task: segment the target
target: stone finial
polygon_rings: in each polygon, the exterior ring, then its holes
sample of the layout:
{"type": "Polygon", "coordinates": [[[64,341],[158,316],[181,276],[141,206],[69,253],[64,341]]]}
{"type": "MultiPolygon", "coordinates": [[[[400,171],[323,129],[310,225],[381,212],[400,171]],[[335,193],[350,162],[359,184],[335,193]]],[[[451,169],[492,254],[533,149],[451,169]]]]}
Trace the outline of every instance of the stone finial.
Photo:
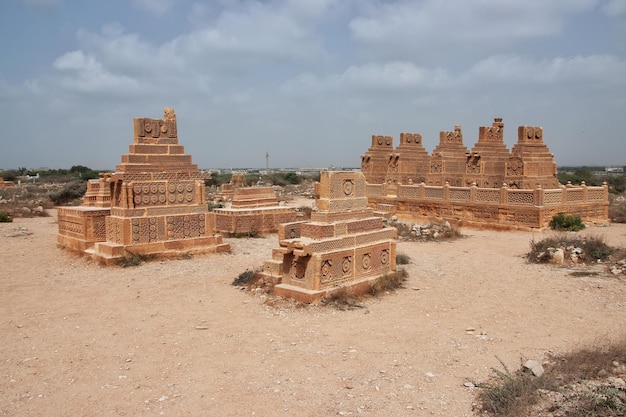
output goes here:
{"type": "Polygon", "coordinates": [[[165,107],[164,112],[163,120],[174,121],[176,120],[176,116],[173,108],[171,107],[165,107]]]}

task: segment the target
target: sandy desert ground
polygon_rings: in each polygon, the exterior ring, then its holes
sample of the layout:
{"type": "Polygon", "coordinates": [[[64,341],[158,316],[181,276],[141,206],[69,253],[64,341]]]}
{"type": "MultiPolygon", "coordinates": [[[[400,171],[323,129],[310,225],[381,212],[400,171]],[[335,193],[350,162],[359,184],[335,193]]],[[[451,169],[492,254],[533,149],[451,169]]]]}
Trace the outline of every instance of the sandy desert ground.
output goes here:
{"type": "MultiPolygon", "coordinates": [[[[522,358],[542,360],[547,352],[563,352],[579,346],[621,336],[626,318],[626,280],[610,276],[572,277],[568,268],[528,264],[523,257],[531,239],[541,239],[542,233],[464,230],[465,239],[433,243],[399,242],[398,251],[411,257],[406,288],[362,303],[363,308],[343,311],[328,307],[299,307],[289,303],[268,306],[263,296],[246,292],[229,285],[242,271],[259,266],[277,245],[276,234],[254,239],[226,239],[232,246],[232,253],[144,263],[137,267],[104,267],[56,247],[56,214],[50,217],[22,219],[0,224],[0,333],[0,416],[20,416],[472,416],[476,392],[463,384],[468,381],[484,381],[503,363],[516,370],[522,358]]],[[[602,228],[592,227],[582,233],[604,236],[610,245],[626,245],[626,225],[617,224],[602,228]]]]}

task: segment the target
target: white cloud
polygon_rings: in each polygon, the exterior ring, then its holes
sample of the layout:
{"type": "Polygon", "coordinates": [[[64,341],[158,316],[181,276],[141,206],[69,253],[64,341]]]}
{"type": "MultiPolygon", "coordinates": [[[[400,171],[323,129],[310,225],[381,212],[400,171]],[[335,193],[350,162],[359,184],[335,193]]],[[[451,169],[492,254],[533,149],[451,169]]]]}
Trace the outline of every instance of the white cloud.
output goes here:
{"type": "Polygon", "coordinates": [[[459,83],[470,89],[477,84],[483,85],[496,83],[517,84],[551,84],[600,82],[606,85],[624,84],[626,81],[623,76],[626,72],[626,61],[614,55],[600,55],[565,57],[558,57],[548,60],[533,60],[527,57],[511,55],[500,55],[490,57],[473,65],[466,74],[460,77],[459,83]]]}
{"type": "Polygon", "coordinates": [[[361,47],[364,54],[368,56],[384,57],[388,59],[409,56],[413,59],[431,59],[435,56],[444,57],[451,50],[463,53],[464,44],[474,51],[487,51],[502,50],[525,40],[555,35],[561,32],[565,18],[570,15],[593,9],[599,0],[556,0],[552,1],[534,0],[529,1],[507,0],[448,0],[444,2],[436,0],[412,1],[401,1],[374,3],[363,9],[363,15],[353,18],[349,25],[353,37],[361,47]]]}
{"type": "Polygon", "coordinates": [[[56,59],[52,65],[61,72],[61,82],[62,86],[70,90],[85,93],[105,93],[130,94],[138,92],[138,82],[131,78],[123,75],[116,75],[111,73],[104,69],[101,63],[97,61],[95,57],[88,55],[79,50],[67,53],[56,59]]]}

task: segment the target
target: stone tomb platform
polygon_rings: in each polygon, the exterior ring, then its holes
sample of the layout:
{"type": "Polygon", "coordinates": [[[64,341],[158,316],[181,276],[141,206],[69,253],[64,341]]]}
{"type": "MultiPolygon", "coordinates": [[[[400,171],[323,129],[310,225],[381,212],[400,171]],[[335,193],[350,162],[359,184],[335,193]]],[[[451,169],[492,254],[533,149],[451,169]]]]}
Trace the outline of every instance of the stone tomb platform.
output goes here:
{"type": "Polygon", "coordinates": [[[278,226],[279,247],[273,250],[272,259],[265,262],[259,277],[275,284],[274,290],[275,294],[308,303],[315,303],[339,291],[345,291],[356,295],[368,292],[373,283],[385,275],[396,273],[396,229],[384,226],[382,218],[374,216],[372,209],[367,207],[367,199],[365,195],[365,176],[359,172],[322,172],[320,182],[316,184],[316,210],[312,214],[311,221],[282,224],[278,226]]]}
{"type": "Polygon", "coordinates": [[[295,208],[280,206],[273,187],[246,187],[233,189],[232,203],[230,207],[212,210],[216,217],[216,230],[221,233],[235,234],[256,233],[275,233],[281,223],[295,222],[296,218],[295,208]]]}

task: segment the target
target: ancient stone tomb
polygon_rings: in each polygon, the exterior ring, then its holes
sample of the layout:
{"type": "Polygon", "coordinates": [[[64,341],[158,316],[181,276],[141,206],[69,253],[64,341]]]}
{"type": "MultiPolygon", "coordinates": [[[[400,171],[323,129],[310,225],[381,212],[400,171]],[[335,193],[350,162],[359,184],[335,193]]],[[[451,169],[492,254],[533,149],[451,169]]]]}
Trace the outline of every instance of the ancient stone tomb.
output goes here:
{"type": "Polygon", "coordinates": [[[356,293],[367,292],[371,283],[387,274],[396,273],[396,229],[384,226],[382,218],[374,216],[372,209],[367,207],[366,186],[364,175],[360,172],[329,171],[322,172],[320,182],[316,184],[316,209],[312,212],[311,221],[279,224],[279,248],[273,249],[272,260],[266,261],[259,278],[275,283],[275,294],[297,299],[301,301],[311,303],[342,289],[356,293]]]}
{"type": "Polygon", "coordinates": [[[275,233],[279,223],[292,222],[296,220],[296,212],[295,208],[285,206],[280,204],[272,186],[247,185],[245,173],[233,173],[231,180],[228,184],[223,184],[216,198],[216,202],[221,202],[226,206],[212,210],[216,215],[216,227],[219,232],[232,235],[240,235],[244,234],[253,235],[260,233],[275,233]]]}
{"type": "Polygon", "coordinates": [[[134,141],[114,173],[101,174],[100,179],[90,181],[81,206],[58,208],[58,221],[59,225],[58,246],[88,254],[104,263],[111,263],[118,259],[132,255],[176,256],[183,254],[228,251],[229,245],[222,243],[222,236],[215,231],[215,215],[207,210],[204,176],[192,162],[190,155],[184,154],[184,147],[178,144],[176,117],[172,108],[166,108],[163,119],[134,118],[134,141]]]}
{"type": "Polygon", "coordinates": [[[439,143],[430,157],[423,147],[421,134],[402,133],[400,146],[393,148],[393,137],[372,135],[372,145],[362,157],[361,169],[366,178],[368,202],[379,214],[387,216],[395,215],[408,220],[439,218],[461,224],[502,228],[522,228],[527,229],[547,227],[553,216],[560,212],[579,215],[586,221],[606,223],[608,219],[608,187],[562,186],[556,177],[557,169],[551,153],[543,140],[543,128],[536,126],[519,126],[518,140],[509,153],[503,141],[504,124],[501,118],[496,118],[491,126],[480,126],[478,140],[472,149],[468,150],[463,143],[463,133],[458,125],[451,131],[441,131],[439,143]]]}

